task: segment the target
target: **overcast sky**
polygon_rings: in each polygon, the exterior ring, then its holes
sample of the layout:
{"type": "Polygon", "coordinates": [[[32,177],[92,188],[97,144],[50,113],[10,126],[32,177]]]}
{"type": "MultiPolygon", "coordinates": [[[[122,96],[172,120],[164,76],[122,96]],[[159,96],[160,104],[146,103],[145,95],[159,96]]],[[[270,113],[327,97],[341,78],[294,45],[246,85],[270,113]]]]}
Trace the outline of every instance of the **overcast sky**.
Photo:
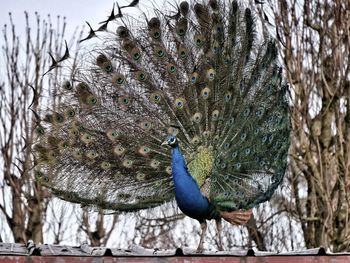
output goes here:
{"type": "MultiPolygon", "coordinates": [[[[95,30],[100,26],[98,23],[106,19],[109,15],[113,4],[117,1],[109,0],[0,0],[0,26],[2,31],[3,25],[9,23],[9,18],[8,13],[11,12],[16,28],[17,35],[21,35],[24,33],[25,23],[24,11],[27,11],[31,19],[30,24],[35,26],[34,15],[36,11],[40,14],[41,18],[46,20],[48,14],[50,14],[53,22],[56,22],[56,16],[65,16],[67,22],[66,39],[70,39],[76,27],[85,26],[85,34],[89,31],[85,23],[87,20],[95,30]]],[[[150,15],[149,11],[152,10],[155,5],[159,8],[164,10],[164,5],[168,7],[167,3],[171,3],[172,10],[174,11],[174,2],[179,2],[180,0],[149,0],[145,1],[140,1],[138,8],[133,8],[123,9],[123,14],[136,15],[140,10],[148,15],[150,15]]],[[[127,5],[133,0],[118,0],[120,6],[127,5]]],[[[0,46],[2,46],[3,37],[1,35],[0,40],[0,46]]],[[[115,12],[117,12],[117,8],[115,8],[115,12]]]]}
{"type": "MultiPolygon", "coordinates": [[[[40,14],[42,18],[46,18],[49,13],[54,20],[57,15],[65,16],[67,20],[67,36],[69,37],[77,26],[81,26],[85,24],[85,21],[89,21],[94,28],[97,28],[97,23],[105,19],[109,14],[113,5],[114,0],[0,0],[0,24],[2,29],[4,24],[9,22],[8,13],[11,12],[13,16],[13,19],[18,30],[24,28],[25,22],[24,15],[24,11],[28,12],[30,17],[34,18],[34,12],[36,11],[40,14]]],[[[118,2],[122,5],[130,2],[130,0],[119,0],[118,2]]]]}

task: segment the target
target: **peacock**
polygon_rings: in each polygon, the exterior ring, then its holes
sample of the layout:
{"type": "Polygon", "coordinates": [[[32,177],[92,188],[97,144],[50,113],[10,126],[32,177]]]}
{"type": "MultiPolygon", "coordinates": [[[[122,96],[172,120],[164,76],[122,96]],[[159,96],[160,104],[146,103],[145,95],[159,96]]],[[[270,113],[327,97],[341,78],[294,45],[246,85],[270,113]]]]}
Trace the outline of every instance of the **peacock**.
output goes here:
{"type": "MultiPolygon", "coordinates": [[[[246,224],[252,213],[252,208],[269,199],[283,180],[287,165],[287,158],[290,141],[290,120],[288,110],[288,84],[284,81],[281,68],[278,63],[278,51],[274,39],[268,36],[261,36],[257,30],[253,11],[237,1],[195,0],[178,3],[173,10],[155,8],[153,17],[133,17],[123,15],[125,8],[137,8],[138,1],[134,1],[128,6],[118,7],[118,16],[114,12],[114,6],[110,16],[96,32],[90,27],[90,33],[83,41],[97,37],[102,40],[90,48],[73,67],[65,66],[69,72],[68,77],[52,89],[52,96],[59,100],[59,106],[41,112],[35,129],[37,139],[32,147],[35,158],[35,178],[56,196],[64,200],[107,211],[123,211],[130,212],[153,208],[174,200],[184,214],[199,221],[202,231],[197,251],[201,252],[208,221],[212,219],[216,221],[221,251],[221,223],[222,219],[234,224],[246,224]],[[115,23],[116,30],[108,30],[108,23],[115,23]]],[[[62,59],[53,60],[52,70],[69,59],[68,46],[62,59]]]]}

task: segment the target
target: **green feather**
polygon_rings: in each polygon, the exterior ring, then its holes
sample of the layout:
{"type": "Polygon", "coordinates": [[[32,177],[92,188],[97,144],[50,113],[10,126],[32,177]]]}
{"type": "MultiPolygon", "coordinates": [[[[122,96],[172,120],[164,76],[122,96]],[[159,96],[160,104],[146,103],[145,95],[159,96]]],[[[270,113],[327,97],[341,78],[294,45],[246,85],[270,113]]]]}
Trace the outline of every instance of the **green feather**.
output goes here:
{"type": "Polygon", "coordinates": [[[61,104],[54,110],[48,110],[35,129],[38,138],[33,150],[38,160],[38,180],[63,199],[102,209],[132,211],[157,206],[174,199],[174,188],[172,177],[171,151],[160,144],[167,135],[176,135],[188,165],[188,169],[214,207],[223,211],[230,211],[250,208],[268,199],[282,179],[286,168],[290,126],[286,93],[287,87],[283,80],[277,61],[276,42],[268,38],[258,41],[253,12],[234,1],[197,1],[179,3],[177,15],[172,18],[167,16],[172,10],[156,10],[154,17],[143,19],[130,17],[117,19],[117,32],[108,31],[100,35],[101,41],[83,56],[75,59],[80,62],[71,72],[70,77],[62,82],[59,93],[54,86],[49,94],[58,94],[61,104]]]}

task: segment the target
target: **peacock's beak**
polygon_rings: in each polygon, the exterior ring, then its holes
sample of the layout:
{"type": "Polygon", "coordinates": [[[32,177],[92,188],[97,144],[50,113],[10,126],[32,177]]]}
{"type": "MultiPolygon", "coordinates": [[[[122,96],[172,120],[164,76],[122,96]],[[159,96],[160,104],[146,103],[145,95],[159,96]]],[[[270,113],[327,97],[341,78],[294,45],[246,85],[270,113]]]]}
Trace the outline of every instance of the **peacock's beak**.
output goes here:
{"type": "Polygon", "coordinates": [[[166,140],[164,141],[163,141],[161,145],[168,145],[168,141],[166,140]]]}

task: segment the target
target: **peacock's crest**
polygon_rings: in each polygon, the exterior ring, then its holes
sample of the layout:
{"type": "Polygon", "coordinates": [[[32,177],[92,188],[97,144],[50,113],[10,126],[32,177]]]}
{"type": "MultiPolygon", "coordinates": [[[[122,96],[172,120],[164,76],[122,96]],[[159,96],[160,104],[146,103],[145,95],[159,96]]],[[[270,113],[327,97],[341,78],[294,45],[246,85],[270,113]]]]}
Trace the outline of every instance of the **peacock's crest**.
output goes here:
{"type": "Polygon", "coordinates": [[[118,16],[116,32],[103,33],[101,43],[88,54],[82,58],[81,66],[73,69],[69,78],[55,91],[60,101],[59,107],[42,117],[36,129],[38,136],[34,149],[37,161],[36,178],[60,198],[104,209],[130,211],[157,206],[174,198],[174,184],[172,178],[172,162],[170,149],[161,145],[167,135],[174,135],[179,142],[189,170],[212,204],[224,211],[250,208],[268,199],[280,183],[285,172],[290,130],[286,95],[287,86],[282,80],[281,70],[277,63],[277,49],[273,39],[257,40],[254,20],[251,9],[241,7],[236,1],[209,1],[181,2],[173,16],[170,11],[155,10],[155,17],[145,19],[143,24],[118,16]]]}

